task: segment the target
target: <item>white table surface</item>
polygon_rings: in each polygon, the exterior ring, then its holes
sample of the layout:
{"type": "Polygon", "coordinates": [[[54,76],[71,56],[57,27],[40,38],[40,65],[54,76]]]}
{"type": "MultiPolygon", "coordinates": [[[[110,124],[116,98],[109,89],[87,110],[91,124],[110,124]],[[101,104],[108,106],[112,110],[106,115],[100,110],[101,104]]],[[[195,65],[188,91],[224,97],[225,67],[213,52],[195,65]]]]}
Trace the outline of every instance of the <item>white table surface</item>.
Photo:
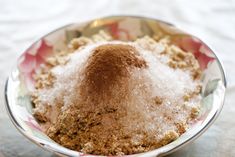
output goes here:
{"type": "Polygon", "coordinates": [[[235,0],[196,0],[192,1],[186,0],[110,0],[0,0],[0,88],[1,92],[0,103],[0,157],[44,157],[55,156],[50,153],[43,150],[26,139],[17,131],[11,123],[5,111],[3,94],[5,81],[7,76],[14,65],[18,56],[34,41],[44,34],[56,28],[69,23],[83,21],[97,17],[122,14],[147,16],[160,19],[171,22],[188,31],[198,36],[209,44],[217,53],[224,65],[227,75],[228,87],[226,97],[225,105],[221,114],[214,124],[209,129],[209,130],[193,143],[169,156],[172,157],[235,157],[235,0]]]}

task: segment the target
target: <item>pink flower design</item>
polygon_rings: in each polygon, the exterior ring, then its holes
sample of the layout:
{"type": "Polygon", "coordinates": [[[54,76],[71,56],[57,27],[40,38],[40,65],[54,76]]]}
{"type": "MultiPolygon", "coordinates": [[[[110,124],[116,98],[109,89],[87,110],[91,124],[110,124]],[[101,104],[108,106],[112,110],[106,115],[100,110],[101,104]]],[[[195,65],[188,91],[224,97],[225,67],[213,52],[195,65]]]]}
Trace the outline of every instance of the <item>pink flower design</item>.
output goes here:
{"type": "Polygon", "coordinates": [[[212,53],[210,49],[204,44],[199,40],[195,38],[189,37],[183,37],[177,42],[178,44],[183,50],[188,51],[193,53],[195,57],[198,61],[202,70],[206,69],[209,62],[210,62],[216,59],[215,58],[210,56],[212,56],[212,53]]]}
{"type": "Polygon", "coordinates": [[[32,117],[28,117],[28,120],[23,121],[31,128],[41,132],[42,131],[40,127],[35,121],[32,117]]]}
{"type": "Polygon", "coordinates": [[[33,79],[33,75],[38,67],[39,69],[40,64],[44,63],[47,57],[52,54],[52,46],[49,46],[44,39],[42,39],[28,49],[26,51],[20,58],[18,63],[18,67],[21,73],[21,77],[24,81],[26,83],[26,87],[30,88],[28,89],[33,89],[34,80],[33,79]]]}
{"type": "Polygon", "coordinates": [[[129,33],[126,29],[120,28],[119,27],[118,22],[115,22],[107,25],[110,30],[110,32],[112,35],[114,39],[120,39],[121,34],[123,33],[126,37],[126,39],[130,39],[131,38],[129,33]]]}

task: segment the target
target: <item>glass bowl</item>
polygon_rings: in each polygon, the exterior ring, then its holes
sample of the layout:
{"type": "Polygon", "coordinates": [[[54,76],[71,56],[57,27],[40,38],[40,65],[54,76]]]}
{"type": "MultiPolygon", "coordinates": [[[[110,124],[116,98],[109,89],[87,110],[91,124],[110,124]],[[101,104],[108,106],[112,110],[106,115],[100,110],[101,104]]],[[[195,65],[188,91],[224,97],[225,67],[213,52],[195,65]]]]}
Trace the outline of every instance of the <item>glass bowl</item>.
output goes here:
{"type": "Polygon", "coordinates": [[[160,148],[144,153],[129,155],[125,155],[135,157],[143,156],[145,157],[156,156],[163,156],[177,150],[185,145],[190,143],[202,134],[214,121],[219,114],[223,106],[226,86],[226,80],[224,71],[219,60],[213,51],[201,40],[196,37],[176,28],[175,26],[166,22],[154,19],[144,17],[126,16],[112,16],[93,20],[83,23],[78,23],[70,24],[53,31],[50,33],[44,36],[34,43],[19,57],[17,65],[8,78],[5,87],[6,108],[13,123],[18,130],[26,137],[36,144],[47,150],[48,150],[62,156],[87,156],[92,157],[96,155],[90,155],[68,149],[56,143],[44,134],[32,114],[32,105],[30,99],[29,93],[34,87],[34,81],[32,76],[39,67],[41,63],[45,62],[46,58],[61,50],[65,50],[68,42],[73,38],[81,36],[91,36],[102,30],[108,31],[115,39],[127,41],[128,40],[134,40],[145,35],[154,36],[170,36],[173,43],[177,45],[186,51],[193,54],[199,62],[201,68],[203,72],[202,78],[203,86],[201,94],[203,98],[201,102],[202,108],[199,116],[191,125],[190,129],[176,140],[160,148]]]}

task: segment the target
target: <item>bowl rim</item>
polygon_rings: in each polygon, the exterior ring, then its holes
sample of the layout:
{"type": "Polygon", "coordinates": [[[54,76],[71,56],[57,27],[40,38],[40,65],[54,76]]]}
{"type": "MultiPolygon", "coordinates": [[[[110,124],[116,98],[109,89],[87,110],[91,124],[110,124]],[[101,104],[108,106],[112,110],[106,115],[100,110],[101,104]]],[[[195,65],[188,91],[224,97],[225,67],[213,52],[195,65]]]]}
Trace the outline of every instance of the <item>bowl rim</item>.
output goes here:
{"type": "MultiPolygon", "coordinates": [[[[183,147],[189,143],[190,143],[196,139],[208,129],[213,123],[216,119],[220,113],[222,109],[224,104],[225,92],[227,86],[226,75],[226,74],[223,67],[224,67],[222,63],[218,57],[213,49],[206,43],[200,38],[195,36],[187,31],[173,24],[155,18],[142,16],[128,15],[110,15],[112,16],[107,16],[96,18],[90,20],[79,22],[71,23],[57,28],[44,35],[39,38],[34,42],[19,55],[22,55],[26,51],[33,45],[39,41],[43,38],[48,36],[53,33],[66,28],[75,24],[91,23],[92,21],[97,20],[103,20],[113,18],[132,18],[149,20],[156,21],[169,25],[180,30],[182,30],[193,37],[197,38],[201,41],[210,49],[214,56],[219,67],[219,70],[222,78],[222,82],[224,89],[224,90],[220,104],[218,108],[215,113],[214,113],[206,124],[205,126],[204,126],[197,132],[194,135],[178,145],[172,148],[163,150],[165,149],[162,148],[167,148],[167,146],[171,144],[171,143],[162,147],[146,152],[142,153],[129,155],[124,155],[127,156],[156,156],[160,155],[160,156],[169,154],[183,147]]],[[[28,139],[45,150],[49,151],[58,155],[73,156],[80,156],[80,152],[72,150],[71,150],[60,145],[55,145],[59,148],[52,147],[48,147],[45,143],[40,142],[40,140],[34,138],[30,135],[27,134],[27,133],[21,126],[16,119],[13,114],[10,106],[9,103],[8,91],[10,79],[11,76],[8,76],[7,80],[6,80],[4,92],[5,100],[5,107],[9,117],[11,121],[20,133],[26,137],[28,139]],[[60,149],[63,148],[63,150],[60,149]]],[[[92,154],[89,156],[98,156],[96,155],[92,155],[92,154]]]]}

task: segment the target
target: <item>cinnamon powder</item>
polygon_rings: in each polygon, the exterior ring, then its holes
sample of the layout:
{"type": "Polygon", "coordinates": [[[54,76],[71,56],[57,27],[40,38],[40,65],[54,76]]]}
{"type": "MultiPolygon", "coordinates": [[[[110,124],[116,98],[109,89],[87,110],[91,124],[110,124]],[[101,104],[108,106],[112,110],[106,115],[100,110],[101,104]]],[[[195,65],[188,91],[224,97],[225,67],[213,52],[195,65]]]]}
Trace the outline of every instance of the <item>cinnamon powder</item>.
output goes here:
{"type": "MultiPolygon", "coordinates": [[[[82,88],[88,89],[87,94],[91,95],[93,93],[102,97],[101,93],[102,94],[111,92],[113,86],[115,85],[119,85],[121,81],[129,76],[128,69],[133,67],[138,68],[146,68],[147,66],[146,61],[141,58],[140,57],[138,52],[133,46],[121,44],[105,44],[107,45],[102,45],[98,47],[93,50],[94,51],[88,60],[88,65],[85,70],[85,76],[84,81],[82,85],[82,88]]],[[[87,90],[82,90],[85,91],[87,90]]]]}

